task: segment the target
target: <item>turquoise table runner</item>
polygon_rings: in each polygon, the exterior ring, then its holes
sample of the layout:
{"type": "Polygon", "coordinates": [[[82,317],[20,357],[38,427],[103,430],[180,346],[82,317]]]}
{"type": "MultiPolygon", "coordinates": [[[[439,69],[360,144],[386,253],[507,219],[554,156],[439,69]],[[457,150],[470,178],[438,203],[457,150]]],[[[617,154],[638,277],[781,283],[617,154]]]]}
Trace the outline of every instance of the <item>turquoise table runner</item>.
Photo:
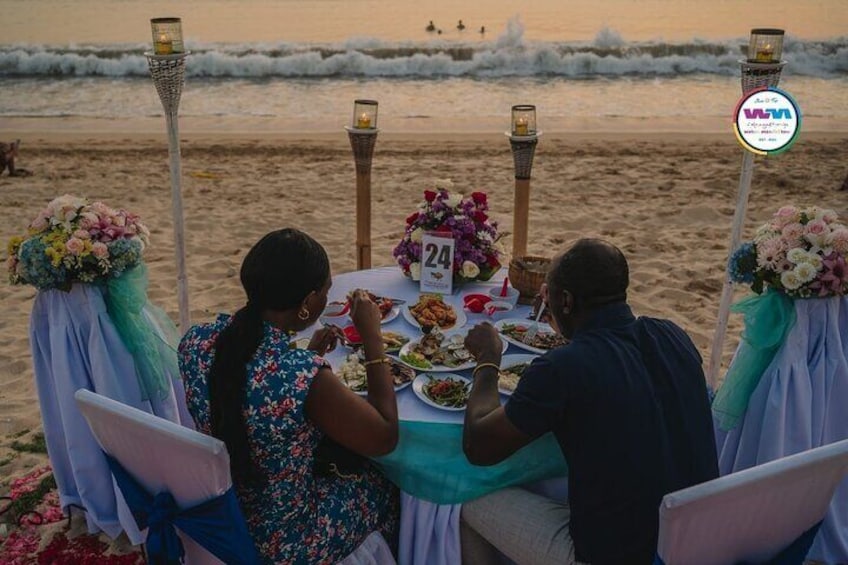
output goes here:
{"type": "Polygon", "coordinates": [[[546,434],[497,465],[485,467],[475,466],[469,463],[462,450],[462,425],[457,424],[401,421],[398,446],[391,454],[375,459],[383,472],[404,491],[418,498],[439,504],[456,504],[465,502],[508,486],[527,483],[549,478],[567,476],[567,467],[559,446],[552,434],[546,434]]]}

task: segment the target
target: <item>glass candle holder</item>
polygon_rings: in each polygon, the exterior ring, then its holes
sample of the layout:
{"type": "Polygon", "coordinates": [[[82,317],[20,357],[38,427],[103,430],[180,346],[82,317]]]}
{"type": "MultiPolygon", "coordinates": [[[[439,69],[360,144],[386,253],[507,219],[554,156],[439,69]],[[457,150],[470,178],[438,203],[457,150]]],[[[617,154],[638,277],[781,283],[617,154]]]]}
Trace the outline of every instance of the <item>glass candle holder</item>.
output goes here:
{"type": "Polygon", "coordinates": [[[748,62],[755,63],[776,63],[780,62],[782,53],[782,47],[784,36],[784,30],[767,28],[751,29],[750,40],[748,50],[748,62]]]}
{"type": "Polygon", "coordinates": [[[536,107],[533,105],[514,105],[512,108],[512,126],[511,131],[513,136],[528,136],[535,135],[537,131],[536,122],[536,107]]]}
{"type": "Polygon", "coordinates": [[[152,32],[154,51],[154,55],[167,55],[183,53],[185,51],[183,42],[181,26],[181,18],[155,18],[150,20],[152,32]]]}
{"type": "Polygon", "coordinates": [[[373,100],[365,100],[359,99],[355,100],[352,124],[352,127],[356,129],[376,129],[377,125],[378,102],[373,100]]]}

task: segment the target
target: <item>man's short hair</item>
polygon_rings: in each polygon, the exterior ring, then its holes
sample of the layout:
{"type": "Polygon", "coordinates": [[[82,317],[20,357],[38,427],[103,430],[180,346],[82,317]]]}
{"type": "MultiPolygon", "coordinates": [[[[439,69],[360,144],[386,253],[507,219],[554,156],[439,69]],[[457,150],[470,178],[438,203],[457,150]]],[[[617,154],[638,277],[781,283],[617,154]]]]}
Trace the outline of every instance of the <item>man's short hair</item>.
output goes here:
{"type": "Polygon", "coordinates": [[[577,308],[593,308],[607,304],[626,301],[626,293],[629,283],[629,269],[625,256],[618,248],[604,240],[587,238],[579,240],[555,261],[548,276],[548,284],[554,292],[569,291],[574,297],[577,308]]]}

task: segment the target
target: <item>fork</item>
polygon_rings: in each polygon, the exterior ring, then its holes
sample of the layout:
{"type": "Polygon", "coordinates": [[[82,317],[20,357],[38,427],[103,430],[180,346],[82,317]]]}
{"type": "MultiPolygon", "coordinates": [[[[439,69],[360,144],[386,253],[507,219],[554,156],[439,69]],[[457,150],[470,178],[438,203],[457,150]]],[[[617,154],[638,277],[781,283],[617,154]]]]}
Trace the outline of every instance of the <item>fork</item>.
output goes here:
{"type": "Polygon", "coordinates": [[[524,343],[529,345],[535,337],[538,332],[539,328],[539,321],[543,312],[545,308],[545,304],[546,303],[542,302],[539,307],[537,314],[532,324],[525,333],[522,339],[524,343]]]}

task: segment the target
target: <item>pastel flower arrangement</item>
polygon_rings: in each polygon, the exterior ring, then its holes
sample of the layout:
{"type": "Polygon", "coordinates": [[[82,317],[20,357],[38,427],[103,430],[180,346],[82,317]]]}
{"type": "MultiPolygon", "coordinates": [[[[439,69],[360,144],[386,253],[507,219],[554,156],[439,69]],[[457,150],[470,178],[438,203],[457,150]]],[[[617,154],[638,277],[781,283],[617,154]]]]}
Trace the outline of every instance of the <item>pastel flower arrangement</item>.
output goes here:
{"type": "Polygon", "coordinates": [[[759,227],[753,241],[745,243],[733,253],[729,261],[729,273],[732,281],[750,285],[753,291],[760,294],[768,287],[798,298],[840,296],[848,294],[848,267],[845,262],[848,255],[848,227],[838,221],[838,216],[833,210],[811,207],[802,209],[786,205],[776,212],[771,220],[759,227]]]}
{"type": "Polygon", "coordinates": [[[8,243],[7,267],[11,284],[30,284],[41,290],[56,289],[69,290],[74,282],[91,283],[118,276],[141,262],[143,252],[149,241],[149,230],[135,215],[124,210],[114,209],[100,202],[90,203],[73,195],[65,195],[51,201],[30,224],[27,237],[14,237],[8,243]]]}
{"type": "Polygon", "coordinates": [[[504,250],[500,241],[502,234],[498,233],[497,222],[489,220],[487,195],[482,192],[473,192],[469,197],[450,192],[452,181],[436,181],[434,190],[424,190],[424,199],[416,211],[407,217],[404,235],[393,251],[393,255],[404,274],[414,280],[420,280],[422,239],[425,232],[436,232],[452,236],[455,241],[453,270],[455,282],[464,282],[490,279],[501,266],[504,250]]]}

